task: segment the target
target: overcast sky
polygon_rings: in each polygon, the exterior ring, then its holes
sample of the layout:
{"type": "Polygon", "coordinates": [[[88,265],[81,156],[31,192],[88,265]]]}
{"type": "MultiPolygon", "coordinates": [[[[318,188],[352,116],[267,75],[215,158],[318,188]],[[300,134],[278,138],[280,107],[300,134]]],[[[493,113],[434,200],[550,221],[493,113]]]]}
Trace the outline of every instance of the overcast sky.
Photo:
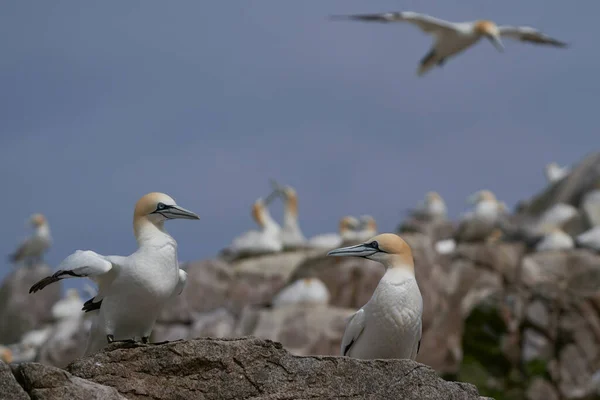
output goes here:
{"type": "MultiPolygon", "coordinates": [[[[31,213],[43,212],[49,219],[55,244],[46,258],[53,266],[76,249],[92,249],[100,253],[127,255],[136,249],[131,224],[134,203],[148,191],[164,191],[201,216],[201,221],[169,220],[167,229],[178,241],[181,261],[212,257],[242,231],[254,228],[249,209],[255,198],[269,194],[268,177],[295,186],[299,194],[301,225],[306,235],[335,231],[341,215],[373,214],[382,232],[393,230],[403,215],[402,210],[415,204],[429,189],[441,192],[454,216],[465,209],[465,196],[478,189],[489,188],[510,205],[544,187],[543,167],[548,161],[570,164],[597,149],[600,54],[598,49],[600,1],[588,0],[571,3],[543,0],[516,1],[464,0],[459,2],[382,0],[212,1],[104,0],[100,2],[21,0],[3,3],[0,18],[0,182],[5,210],[0,235],[0,255],[8,255],[30,231],[24,224],[31,213]],[[431,39],[411,25],[327,21],[326,15],[401,10],[423,12],[453,21],[489,18],[501,24],[529,24],[573,45],[568,49],[545,48],[506,40],[503,55],[485,41],[422,78],[415,75],[418,62],[429,50],[431,39]]],[[[1,263],[0,276],[11,270],[7,263],[1,263]]],[[[279,205],[272,210],[279,219],[279,205]]]]}

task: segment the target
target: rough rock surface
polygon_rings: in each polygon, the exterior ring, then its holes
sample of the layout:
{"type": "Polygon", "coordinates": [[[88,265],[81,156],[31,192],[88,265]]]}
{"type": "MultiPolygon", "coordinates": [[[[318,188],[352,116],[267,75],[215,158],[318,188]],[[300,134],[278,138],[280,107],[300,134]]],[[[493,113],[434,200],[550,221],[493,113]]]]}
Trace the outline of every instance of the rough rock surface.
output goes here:
{"type": "Polygon", "coordinates": [[[16,380],[11,370],[10,366],[1,361],[0,362],[0,400],[29,400],[29,396],[27,394],[19,384],[16,380]]]}
{"type": "Polygon", "coordinates": [[[24,333],[39,327],[45,322],[50,322],[50,311],[53,304],[59,300],[61,290],[59,285],[48,286],[44,291],[29,295],[29,288],[40,279],[52,274],[52,269],[46,265],[37,265],[30,267],[17,267],[7,276],[0,287],[0,343],[10,344],[18,341],[24,333]]]}

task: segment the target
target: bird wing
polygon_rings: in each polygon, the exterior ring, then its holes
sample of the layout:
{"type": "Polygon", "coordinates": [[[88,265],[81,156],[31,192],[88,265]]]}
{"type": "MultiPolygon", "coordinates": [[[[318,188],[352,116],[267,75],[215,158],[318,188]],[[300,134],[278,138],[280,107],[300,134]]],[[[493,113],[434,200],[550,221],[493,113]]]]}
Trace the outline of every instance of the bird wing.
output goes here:
{"type": "Polygon", "coordinates": [[[408,22],[417,26],[426,33],[433,33],[443,31],[457,31],[453,23],[424,14],[407,11],[405,12],[390,12],[375,14],[336,15],[330,17],[330,19],[346,19],[363,21],[388,23],[389,22],[408,22]]]}
{"type": "MultiPolygon", "coordinates": [[[[52,275],[42,279],[31,287],[29,293],[34,293],[44,288],[48,285],[63,279],[71,278],[88,277],[98,281],[99,285],[109,283],[102,277],[114,269],[115,264],[111,261],[112,257],[103,256],[92,251],[84,251],[78,250],[62,261],[58,268],[57,272],[52,275]]],[[[102,289],[100,286],[99,292],[96,298],[100,295],[102,289]]],[[[112,281],[114,274],[109,275],[113,275],[107,280],[112,281]]]]}
{"type": "Polygon", "coordinates": [[[187,279],[187,273],[183,269],[179,269],[179,280],[173,292],[174,295],[180,295],[182,292],[185,286],[187,279]]]}
{"type": "Polygon", "coordinates": [[[544,34],[535,28],[524,26],[517,27],[513,26],[500,26],[498,29],[501,36],[525,42],[544,45],[549,45],[557,47],[568,47],[567,43],[558,40],[550,37],[544,34]]]}
{"type": "Polygon", "coordinates": [[[363,331],[365,326],[365,313],[363,309],[360,309],[354,314],[350,318],[347,325],[342,339],[341,348],[341,352],[342,356],[346,356],[363,331]]]}

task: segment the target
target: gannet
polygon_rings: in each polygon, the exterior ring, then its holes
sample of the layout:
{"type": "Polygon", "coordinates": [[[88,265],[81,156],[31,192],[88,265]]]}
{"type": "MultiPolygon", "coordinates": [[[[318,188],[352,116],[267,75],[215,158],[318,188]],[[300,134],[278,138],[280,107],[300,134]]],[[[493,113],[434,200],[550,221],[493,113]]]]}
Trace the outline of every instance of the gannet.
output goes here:
{"type": "Polygon", "coordinates": [[[547,179],[549,183],[553,183],[558,181],[562,179],[569,174],[570,170],[568,167],[561,167],[555,162],[551,162],[545,166],[544,172],[547,179]]]}
{"type": "Polygon", "coordinates": [[[143,343],[147,343],[157,317],[163,306],[171,297],[180,294],[186,282],[187,274],[179,267],[177,255],[177,242],[164,230],[164,221],[171,219],[200,219],[196,214],[177,205],[174,199],[165,194],[153,192],[143,196],[137,203],[134,210],[133,224],[135,236],[139,246],[138,250],[129,256],[104,256],[91,251],[76,251],[61,262],[56,273],[43,279],[31,287],[30,293],[35,293],[50,284],[66,278],[88,277],[98,283],[98,294],[84,304],[83,310],[87,312],[100,309],[98,315],[94,321],[85,355],[91,354],[114,341],[134,341],[140,338],[143,343]]]}
{"type": "Polygon", "coordinates": [[[561,203],[557,203],[548,209],[539,217],[534,226],[533,232],[545,233],[550,229],[554,227],[562,228],[567,222],[576,217],[579,213],[577,209],[569,204],[561,203]]]}
{"type": "Polygon", "coordinates": [[[556,47],[567,47],[566,43],[554,39],[531,27],[525,26],[497,26],[494,22],[487,20],[482,20],[467,22],[450,22],[427,15],[414,12],[407,11],[405,12],[391,12],[376,14],[342,15],[330,16],[330,19],[340,19],[387,23],[388,22],[408,22],[417,26],[424,32],[434,37],[434,44],[428,53],[421,59],[417,75],[422,76],[432,68],[436,66],[440,67],[450,58],[460,53],[475,44],[482,38],[488,39],[500,53],[504,51],[504,46],[501,37],[537,44],[550,45],[556,47]]]}
{"type": "Polygon", "coordinates": [[[356,232],[356,240],[361,242],[366,240],[378,234],[377,227],[375,219],[369,215],[362,215],[359,219],[359,226],[356,232]]]}
{"type": "Polygon", "coordinates": [[[279,307],[291,305],[297,305],[301,304],[306,305],[314,305],[321,304],[325,305],[329,303],[330,295],[329,291],[324,283],[319,279],[315,277],[309,278],[299,279],[283,289],[273,298],[272,305],[275,307],[279,307]]]}
{"type": "Polygon", "coordinates": [[[414,263],[410,246],[396,234],[387,233],[376,236],[362,244],[336,249],[329,252],[328,256],[352,256],[361,257],[377,261],[384,265],[386,271],[369,301],[349,319],[341,344],[341,355],[364,359],[416,358],[419,349],[422,329],[423,300],[414,274],[414,263]]]}
{"type": "Polygon", "coordinates": [[[281,186],[275,180],[270,180],[275,192],[283,196],[285,201],[283,225],[280,232],[280,237],[284,248],[292,249],[304,247],[306,243],[306,239],[301,230],[298,221],[298,200],[296,192],[294,188],[290,186],[281,186]]]}
{"type": "Polygon", "coordinates": [[[499,217],[503,214],[502,207],[492,192],[488,190],[481,190],[468,197],[467,201],[475,205],[474,210],[466,213],[462,215],[460,223],[455,235],[456,242],[464,242],[485,240],[493,231],[496,227],[499,217]]]}
{"type": "Polygon", "coordinates": [[[339,222],[339,233],[330,233],[320,234],[310,238],[308,242],[308,247],[329,250],[340,246],[345,242],[358,242],[357,238],[356,229],[360,223],[355,217],[349,216],[343,216],[339,222]]]}
{"type": "Polygon", "coordinates": [[[571,236],[566,233],[558,227],[553,227],[549,229],[548,228],[547,232],[539,242],[535,245],[536,251],[542,251],[563,250],[570,249],[574,248],[574,241],[571,236]]]}
{"type": "Polygon", "coordinates": [[[581,234],[576,237],[576,242],[579,247],[588,248],[600,252],[600,226],[596,226],[581,234]]]}
{"type": "Polygon", "coordinates": [[[26,239],[10,257],[11,262],[16,263],[24,261],[29,265],[32,265],[37,262],[41,262],[43,254],[49,249],[52,243],[52,240],[48,223],[44,215],[38,213],[31,216],[29,220],[30,224],[34,227],[34,231],[33,235],[26,239]]]}
{"type": "Polygon", "coordinates": [[[261,231],[252,230],[244,233],[238,237],[234,238],[227,250],[237,254],[258,254],[263,253],[278,252],[282,250],[283,246],[280,235],[281,230],[278,224],[272,218],[267,208],[267,204],[262,198],[258,198],[252,206],[252,216],[254,220],[260,227],[261,231]]]}
{"type": "Polygon", "coordinates": [[[51,311],[52,315],[55,320],[60,320],[70,318],[78,318],[83,316],[82,309],[84,303],[81,298],[77,289],[72,288],[67,290],[64,298],[55,303],[52,307],[51,311]]]}
{"type": "Polygon", "coordinates": [[[0,346],[0,360],[7,364],[9,364],[13,361],[13,357],[12,352],[8,347],[1,345],[0,346]]]}
{"type": "Polygon", "coordinates": [[[447,208],[445,203],[442,197],[436,192],[428,192],[425,197],[414,210],[411,211],[411,215],[415,218],[423,220],[429,220],[446,219],[447,215],[447,208]]]}
{"type": "Polygon", "coordinates": [[[582,201],[581,205],[589,222],[593,226],[600,226],[600,178],[595,184],[593,188],[584,195],[582,201]]]}

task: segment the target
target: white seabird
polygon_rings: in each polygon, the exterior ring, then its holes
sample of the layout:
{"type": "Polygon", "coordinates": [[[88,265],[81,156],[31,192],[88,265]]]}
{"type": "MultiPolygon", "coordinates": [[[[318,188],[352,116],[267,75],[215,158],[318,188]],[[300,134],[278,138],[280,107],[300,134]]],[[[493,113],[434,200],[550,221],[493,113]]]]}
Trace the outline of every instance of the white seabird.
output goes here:
{"type": "Polygon", "coordinates": [[[576,237],[576,242],[579,247],[588,248],[600,252],[600,226],[596,226],[581,234],[576,237]]]}
{"type": "Polygon", "coordinates": [[[556,162],[551,162],[545,166],[544,172],[549,184],[559,181],[569,174],[570,170],[568,167],[563,167],[559,166],[556,162]]]}
{"type": "Polygon", "coordinates": [[[274,298],[272,302],[273,307],[279,307],[291,305],[297,305],[301,304],[306,305],[316,305],[320,304],[325,305],[329,303],[330,295],[329,291],[324,283],[319,279],[314,277],[297,280],[288,286],[282,289],[274,298]]]}
{"type": "Polygon", "coordinates": [[[60,300],[53,305],[51,311],[54,320],[59,320],[71,318],[78,318],[83,316],[82,309],[84,303],[79,294],[78,290],[71,288],[66,291],[65,297],[60,300]]]}
{"type": "Polygon", "coordinates": [[[425,220],[441,220],[446,219],[447,215],[447,208],[445,203],[442,197],[436,192],[431,191],[427,193],[424,200],[420,202],[418,206],[413,210],[412,209],[411,215],[415,218],[425,220]]]}
{"type": "Polygon", "coordinates": [[[333,15],[330,19],[339,19],[386,23],[391,22],[406,22],[414,24],[424,32],[434,37],[434,44],[428,53],[422,58],[417,72],[418,76],[422,76],[432,68],[436,66],[440,67],[450,58],[460,53],[475,44],[482,38],[488,39],[500,53],[504,51],[504,46],[500,38],[504,37],[524,42],[562,47],[567,47],[566,43],[554,39],[531,27],[525,26],[497,26],[494,22],[487,20],[480,20],[468,22],[453,22],[447,21],[427,15],[414,12],[407,11],[405,12],[390,12],[375,14],[341,15],[333,15]]]}
{"type": "Polygon", "coordinates": [[[252,210],[252,217],[261,229],[260,231],[254,230],[248,231],[233,239],[232,243],[227,250],[235,254],[256,254],[278,252],[282,250],[283,246],[280,235],[281,231],[280,227],[271,216],[267,208],[266,203],[262,198],[258,198],[253,205],[252,210]]]}
{"type": "Polygon", "coordinates": [[[135,236],[139,246],[138,250],[129,256],[104,256],[91,251],[77,251],[68,257],[60,264],[56,273],[43,279],[31,287],[30,293],[35,293],[50,284],[66,278],[88,277],[98,283],[98,294],[84,304],[83,311],[100,310],[94,322],[85,355],[92,354],[113,341],[134,341],[141,338],[143,343],[147,343],[157,317],[163,306],[172,296],[180,294],[188,276],[179,266],[177,254],[177,242],[164,230],[164,221],[171,219],[200,219],[196,214],[181,207],[168,195],[154,192],[143,196],[135,206],[133,222],[135,236]]]}
{"type": "Polygon", "coordinates": [[[556,203],[551,207],[542,213],[542,214],[534,224],[534,232],[544,233],[555,227],[561,228],[568,222],[579,214],[578,209],[566,203],[556,203]]]}
{"type": "Polygon", "coordinates": [[[535,246],[537,252],[546,251],[565,250],[574,248],[575,244],[573,238],[558,227],[553,227],[549,229],[548,228],[547,232],[543,237],[535,246]]]}
{"type": "Polygon", "coordinates": [[[35,214],[30,217],[29,221],[34,228],[34,234],[22,242],[15,252],[10,257],[11,262],[16,263],[24,261],[29,265],[32,265],[37,262],[41,262],[43,254],[50,248],[52,241],[49,225],[46,218],[41,214],[35,214]]]}
{"type": "MultiPolygon", "coordinates": [[[[284,219],[280,234],[283,247],[287,249],[294,249],[304,247],[306,244],[306,239],[302,232],[298,222],[298,199],[297,194],[294,188],[290,186],[282,186],[273,180],[271,182],[274,187],[274,193],[277,193],[283,196],[285,201],[284,212],[284,219]]],[[[267,198],[267,203],[270,198],[267,198]]]]}
{"type": "Polygon", "coordinates": [[[356,229],[360,223],[355,217],[349,216],[343,216],[339,222],[339,233],[326,233],[317,235],[309,239],[308,243],[308,247],[312,248],[325,249],[329,250],[340,246],[345,242],[358,242],[356,229]]]}
{"type": "Polygon", "coordinates": [[[494,231],[500,217],[506,212],[497,200],[495,195],[490,190],[481,190],[468,197],[467,201],[475,205],[474,210],[466,213],[462,215],[460,223],[455,235],[456,242],[471,241],[483,241],[494,231]]]}
{"type": "Polygon", "coordinates": [[[376,236],[363,244],[332,250],[327,254],[331,256],[352,256],[361,257],[377,261],[384,265],[386,271],[369,301],[349,319],[341,344],[341,355],[364,359],[383,359],[396,358],[415,359],[419,349],[422,331],[423,300],[414,274],[414,263],[411,250],[408,244],[397,235],[387,233],[376,236]]]}
{"type": "Polygon", "coordinates": [[[361,242],[367,240],[373,236],[377,235],[377,225],[375,220],[373,216],[367,215],[362,215],[359,219],[359,226],[356,231],[356,240],[361,242]]]}

